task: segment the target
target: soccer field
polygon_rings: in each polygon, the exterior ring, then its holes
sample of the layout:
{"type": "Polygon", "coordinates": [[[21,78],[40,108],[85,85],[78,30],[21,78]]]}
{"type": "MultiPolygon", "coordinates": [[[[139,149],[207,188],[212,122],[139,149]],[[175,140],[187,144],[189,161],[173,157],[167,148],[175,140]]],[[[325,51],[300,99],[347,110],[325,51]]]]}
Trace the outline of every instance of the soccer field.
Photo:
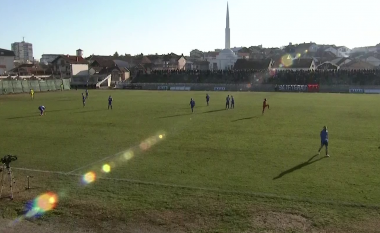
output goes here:
{"type": "Polygon", "coordinates": [[[206,106],[205,92],[135,91],[89,91],[86,107],[82,107],[81,91],[72,91],[45,93],[36,93],[34,101],[24,94],[0,96],[0,110],[1,128],[0,155],[13,154],[18,156],[18,160],[12,163],[16,180],[15,202],[0,201],[0,207],[5,218],[15,217],[25,201],[47,191],[58,193],[59,201],[57,207],[43,218],[43,225],[66,221],[69,230],[71,220],[76,219],[84,229],[90,228],[96,231],[113,228],[114,232],[139,232],[196,232],[238,232],[331,230],[345,232],[375,232],[379,227],[380,179],[379,175],[380,147],[380,99],[378,95],[371,95],[286,93],[210,92],[210,106],[206,106]],[[324,148],[320,155],[316,155],[320,144],[319,134],[325,124],[329,129],[329,158],[324,158],[324,148]],[[95,181],[84,186],[79,176],[93,171],[96,175],[95,181]],[[225,98],[229,94],[235,97],[235,109],[225,110],[225,98]],[[31,191],[23,191],[27,175],[33,175],[31,191]],[[262,102],[266,97],[271,109],[261,114],[262,102]],[[107,99],[110,94],[114,99],[113,110],[107,110],[107,99]],[[106,163],[112,167],[110,173],[101,173],[101,167],[106,163]],[[196,108],[192,114],[189,104],[190,98],[195,98],[196,108]],[[37,108],[41,105],[46,106],[46,115],[41,117],[37,108]]]}

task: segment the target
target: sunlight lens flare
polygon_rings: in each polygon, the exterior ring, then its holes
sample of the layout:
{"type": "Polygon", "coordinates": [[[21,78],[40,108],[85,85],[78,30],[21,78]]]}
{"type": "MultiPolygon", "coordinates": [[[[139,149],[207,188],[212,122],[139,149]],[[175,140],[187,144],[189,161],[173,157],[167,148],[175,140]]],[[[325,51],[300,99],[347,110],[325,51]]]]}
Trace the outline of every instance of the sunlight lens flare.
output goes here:
{"type": "Polygon", "coordinates": [[[95,181],[96,178],[96,174],[93,172],[89,172],[85,174],[82,178],[82,182],[85,184],[89,184],[95,181]]]}
{"type": "Polygon", "coordinates": [[[281,60],[281,64],[282,64],[286,67],[291,66],[293,63],[293,59],[290,54],[285,54],[287,55],[282,56],[281,60]]]}
{"type": "Polygon", "coordinates": [[[133,158],[134,156],[134,152],[130,150],[128,151],[124,153],[123,153],[122,157],[126,160],[129,160],[133,158]]]}
{"type": "Polygon", "coordinates": [[[49,192],[39,196],[30,203],[27,206],[27,213],[25,214],[25,218],[29,218],[38,217],[42,216],[45,213],[55,208],[58,202],[58,197],[55,193],[49,192]]]}
{"type": "Polygon", "coordinates": [[[104,164],[102,167],[102,171],[105,173],[109,173],[111,170],[111,166],[108,164],[104,164]]]}

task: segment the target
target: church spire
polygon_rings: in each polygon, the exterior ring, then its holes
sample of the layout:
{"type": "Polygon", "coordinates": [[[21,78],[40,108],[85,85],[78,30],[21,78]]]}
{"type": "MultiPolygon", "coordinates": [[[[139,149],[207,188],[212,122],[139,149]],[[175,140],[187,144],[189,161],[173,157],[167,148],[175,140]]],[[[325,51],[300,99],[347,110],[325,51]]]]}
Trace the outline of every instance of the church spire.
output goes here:
{"type": "Polygon", "coordinates": [[[229,19],[229,10],[228,1],[227,3],[227,7],[226,22],[225,37],[225,49],[230,49],[230,34],[229,19]]]}

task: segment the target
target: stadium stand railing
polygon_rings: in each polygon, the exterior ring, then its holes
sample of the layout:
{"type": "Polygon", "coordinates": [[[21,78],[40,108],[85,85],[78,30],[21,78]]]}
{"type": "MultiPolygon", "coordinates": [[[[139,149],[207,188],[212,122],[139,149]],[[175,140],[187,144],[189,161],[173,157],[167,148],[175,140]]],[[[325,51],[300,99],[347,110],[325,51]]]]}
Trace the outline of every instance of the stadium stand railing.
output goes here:
{"type": "Polygon", "coordinates": [[[53,91],[60,90],[61,90],[61,84],[63,88],[63,90],[70,90],[70,80],[68,79],[54,79],[52,80],[0,80],[0,94],[24,93],[29,93],[32,88],[35,92],[53,91]]]}
{"type": "Polygon", "coordinates": [[[313,71],[293,70],[267,70],[237,70],[219,71],[169,70],[157,70],[149,72],[138,72],[133,79],[131,83],[198,83],[231,84],[271,84],[284,85],[288,84],[295,85],[303,85],[313,83],[321,85],[380,85],[380,69],[368,70],[317,70],[313,71]]]}

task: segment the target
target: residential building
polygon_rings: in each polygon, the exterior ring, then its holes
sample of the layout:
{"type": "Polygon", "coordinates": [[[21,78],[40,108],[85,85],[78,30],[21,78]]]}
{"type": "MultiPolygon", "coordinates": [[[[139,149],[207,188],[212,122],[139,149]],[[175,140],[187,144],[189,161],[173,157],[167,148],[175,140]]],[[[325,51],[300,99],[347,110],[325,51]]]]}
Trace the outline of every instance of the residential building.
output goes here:
{"type": "Polygon", "coordinates": [[[380,47],[380,46],[377,45],[375,46],[359,47],[353,48],[351,52],[354,54],[356,53],[356,54],[360,53],[364,54],[368,53],[375,52],[379,51],[380,47]]]}
{"type": "Polygon", "coordinates": [[[216,59],[217,55],[219,55],[219,52],[211,51],[213,52],[206,52],[204,55],[204,60],[209,61],[213,59],[216,59]]]}
{"type": "Polygon", "coordinates": [[[185,68],[186,63],[186,59],[183,55],[179,55],[172,53],[165,55],[151,55],[145,56],[149,59],[147,60],[143,58],[141,60],[136,62],[141,63],[135,65],[140,65],[145,60],[145,64],[142,65],[146,66],[149,62],[147,61],[150,61],[151,65],[151,69],[156,70],[184,70],[185,68]]]}
{"type": "Polygon", "coordinates": [[[22,42],[16,42],[11,44],[12,51],[15,53],[15,60],[19,60],[23,62],[30,62],[34,60],[33,55],[33,47],[31,43],[28,43],[23,40],[22,42]]]}
{"type": "Polygon", "coordinates": [[[370,53],[363,55],[356,58],[358,60],[366,62],[372,65],[377,67],[380,66],[380,54],[378,53],[370,53]]]}
{"type": "Polygon", "coordinates": [[[53,61],[58,57],[62,55],[63,54],[44,54],[41,56],[40,63],[46,64],[50,64],[53,61]]]}
{"type": "Polygon", "coordinates": [[[55,74],[59,74],[63,76],[87,75],[89,74],[89,69],[88,62],[82,57],[66,55],[62,55],[58,57],[53,61],[52,60],[53,69],[55,74]]]}
{"type": "Polygon", "coordinates": [[[99,75],[111,75],[111,81],[125,81],[129,79],[130,77],[130,72],[126,67],[120,66],[115,63],[116,64],[112,67],[106,67],[102,69],[99,73],[99,75]]]}
{"type": "Polygon", "coordinates": [[[238,57],[238,59],[249,59],[252,51],[249,49],[245,47],[242,48],[236,52],[236,54],[238,57]]]}
{"type": "Polygon", "coordinates": [[[201,71],[209,70],[209,62],[207,61],[194,61],[193,65],[193,69],[198,70],[203,70],[201,71]]]}
{"type": "Polygon", "coordinates": [[[340,66],[340,69],[343,70],[352,70],[369,69],[378,69],[379,67],[374,66],[371,64],[367,62],[363,61],[354,60],[352,61],[344,64],[340,66]]]}
{"type": "Polygon", "coordinates": [[[343,65],[351,62],[352,60],[353,59],[345,58],[337,58],[330,61],[330,62],[335,65],[339,67],[343,65]]]}
{"type": "Polygon", "coordinates": [[[273,60],[271,59],[252,60],[240,59],[238,59],[235,64],[234,67],[235,70],[243,70],[247,69],[254,70],[267,70],[271,69],[273,64],[273,60]]]}
{"type": "Polygon", "coordinates": [[[204,53],[201,51],[197,49],[195,49],[190,52],[190,57],[193,58],[202,58],[204,57],[204,53]]]}
{"type": "Polygon", "coordinates": [[[327,61],[328,62],[325,62],[317,66],[317,70],[338,70],[339,68],[340,67],[332,63],[327,61]]]}
{"type": "Polygon", "coordinates": [[[303,58],[305,59],[299,58],[301,59],[295,59],[290,62],[286,62],[289,64],[285,65],[283,64],[284,62],[280,60],[278,61],[273,62],[272,69],[277,70],[290,70],[295,71],[302,70],[306,71],[315,70],[316,68],[315,62],[314,59],[310,58],[303,58]]]}
{"type": "Polygon", "coordinates": [[[44,75],[51,75],[53,70],[52,69],[51,67],[43,65],[37,64],[21,64],[21,65],[9,71],[10,74],[14,75],[25,76],[44,75]]]}
{"type": "Polygon", "coordinates": [[[318,51],[319,47],[316,43],[312,42],[308,43],[305,43],[296,45],[295,48],[295,53],[301,55],[301,57],[306,57],[310,56],[307,54],[311,54],[314,53],[318,51]]]}
{"type": "Polygon", "coordinates": [[[351,50],[348,48],[344,46],[335,47],[337,46],[332,46],[326,49],[325,50],[325,51],[329,51],[331,52],[337,57],[343,58],[344,57],[348,57],[350,56],[351,50]]]}
{"type": "Polygon", "coordinates": [[[15,66],[14,64],[15,54],[14,52],[10,50],[2,49],[0,47],[0,75],[7,73],[8,71],[13,69],[15,66]]]}

